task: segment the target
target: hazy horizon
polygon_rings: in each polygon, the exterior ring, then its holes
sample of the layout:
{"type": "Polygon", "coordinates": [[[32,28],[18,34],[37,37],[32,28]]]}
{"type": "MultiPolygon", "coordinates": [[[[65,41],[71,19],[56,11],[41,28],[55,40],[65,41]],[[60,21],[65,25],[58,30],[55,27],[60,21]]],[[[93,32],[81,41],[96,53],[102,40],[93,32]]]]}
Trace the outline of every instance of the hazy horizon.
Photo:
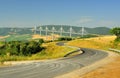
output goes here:
{"type": "MultiPolygon", "coordinates": [[[[0,28],[34,28],[34,27],[40,27],[40,26],[43,26],[44,27],[44,26],[49,26],[49,25],[38,25],[38,26],[24,26],[24,27],[23,26],[0,26],[0,28]]],[[[97,28],[98,27],[114,28],[114,27],[106,27],[106,26],[96,26],[96,27],[92,27],[92,26],[91,27],[87,27],[87,26],[75,26],[75,25],[73,26],[73,25],[53,25],[53,28],[54,26],[84,27],[84,28],[97,28]]],[[[51,25],[50,25],[51,26],[51,25]]],[[[117,27],[117,26],[116,27],[117,27]]]]}
{"type": "Polygon", "coordinates": [[[119,6],[120,1],[118,0],[0,0],[0,21],[0,27],[32,27],[42,25],[63,25],[78,26],[82,27],[82,26],[91,28],[98,27],[110,27],[108,28],[116,27],[120,26],[120,21],[119,23],[120,17],[120,9],[119,11],[120,5],[119,6]]]}

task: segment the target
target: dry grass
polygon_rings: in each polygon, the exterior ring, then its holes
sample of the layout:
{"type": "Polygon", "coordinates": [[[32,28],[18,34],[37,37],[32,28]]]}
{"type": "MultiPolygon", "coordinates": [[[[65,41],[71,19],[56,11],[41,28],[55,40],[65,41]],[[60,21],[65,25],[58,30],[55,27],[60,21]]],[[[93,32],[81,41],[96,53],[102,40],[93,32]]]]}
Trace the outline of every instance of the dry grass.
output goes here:
{"type": "Polygon", "coordinates": [[[117,57],[119,58],[115,58],[117,59],[113,62],[101,67],[98,69],[87,74],[80,77],[76,77],[79,78],[120,78],[120,57],[117,57]]]}
{"type": "Polygon", "coordinates": [[[54,36],[54,39],[56,39],[60,36],[58,35],[54,35],[56,34],[49,36],[41,36],[38,34],[34,34],[36,35],[32,35],[32,39],[36,39],[41,38],[45,40],[52,40],[54,36]]]}
{"type": "Polygon", "coordinates": [[[51,43],[44,44],[42,45],[46,48],[41,52],[39,53],[34,55],[33,57],[39,57],[41,59],[49,59],[62,57],[72,51],[76,50],[78,48],[73,48],[65,46],[60,46],[56,45],[56,43],[55,42],[51,42],[51,43]]]}
{"type": "Polygon", "coordinates": [[[113,41],[115,38],[115,36],[102,36],[104,37],[100,37],[85,39],[80,39],[74,40],[69,42],[68,45],[80,47],[90,48],[99,49],[107,49],[111,47],[112,47],[113,43],[113,41]]]}

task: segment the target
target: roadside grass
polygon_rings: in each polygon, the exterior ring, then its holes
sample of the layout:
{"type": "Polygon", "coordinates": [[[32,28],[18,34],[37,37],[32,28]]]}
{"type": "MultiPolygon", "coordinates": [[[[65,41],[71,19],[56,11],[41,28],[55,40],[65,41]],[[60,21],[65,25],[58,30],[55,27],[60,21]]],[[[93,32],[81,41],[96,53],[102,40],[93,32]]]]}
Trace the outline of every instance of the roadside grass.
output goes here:
{"type": "Polygon", "coordinates": [[[108,48],[110,48],[114,47],[113,43],[115,38],[115,36],[104,36],[102,37],[91,38],[85,39],[77,39],[69,42],[66,44],[73,46],[79,47],[88,48],[99,49],[108,50],[108,48]]]}
{"type": "Polygon", "coordinates": [[[46,49],[44,49],[40,52],[31,56],[10,56],[4,55],[6,56],[0,56],[0,64],[2,64],[6,61],[20,61],[31,60],[35,60],[50,59],[58,58],[62,57],[72,51],[76,50],[78,48],[74,48],[66,46],[59,46],[55,44],[57,43],[53,42],[50,42],[52,43],[44,43],[42,46],[46,49]]]}
{"type": "Polygon", "coordinates": [[[55,42],[51,42],[51,43],[44,44],[42,45],[46,48],[43,50],[41,50],[43,51],[32,56],[34,58],[38,57],[39,60],[39,58],[42,59],[48,59],[59,58],[64,56],[72,51],[76,50],[77,48],[70,47],[66,46],[60,46],[56,45],[56,43],[55,42]]]}

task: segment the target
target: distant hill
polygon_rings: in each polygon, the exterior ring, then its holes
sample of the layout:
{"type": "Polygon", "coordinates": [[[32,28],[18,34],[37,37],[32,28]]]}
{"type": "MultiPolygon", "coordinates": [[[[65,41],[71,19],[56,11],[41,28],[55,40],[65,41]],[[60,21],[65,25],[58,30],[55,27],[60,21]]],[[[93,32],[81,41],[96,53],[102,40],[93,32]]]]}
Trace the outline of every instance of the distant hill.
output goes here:
{"type": "Polygon", "coordinates": [[[110,28],[104,27],[97,27],[95,28],[86,28],[87,31],[92,34],[107,35],[110,35],[111,33],[110,32],[110,28]]]}
{"type": "Polygon", "coordinates": [[[32,34],[33,32],[32,33],[31,28],[0,28],[0,34],[1,36],[8,35],[14,35],[12,34],[18,35],[16,34],[20,35],[27,34],[32,34]]]}
{"type": "MultiPolygon", "coordinates": [[[[34,28],[6,28],[2,27],[4,28],[0,28],[0,36],[9,35],[14,34],[18,35],[17,34],[19,35],[28,34],[33,34],[32,29],[34,28]]],[[[85,27],[85,29],[89,34],[93,34],[104,35],[109,35],[110,33],[110,28],[105,27],[101,27],[91,28],[85,27]]],[[[48,30],[51,30],[53,26],[54,26],[57,31],[59,30],[61,26],[63,27],[64,31],[69,31],[69,28],[72,27],[73,28],[75,32],[79,32],[80,31],[82,27],[70,26],[66,25],[43,25],[42,27],[44,30],[46,26],[50,29],[48,30]]],[[[45,35],[45,32],[43,32],[41,33],[45,35]]],[[[37,28],[38,30],[40,26],[38,26],[37,28]]],[[[39,33],[39,32],[40,31],[36,32],[39,33]]]]}
{"type": "MultiPolygon", "coordinates": [[[[110,28],[104,27],[98,27],[92,28],[84,27],[84,29],[88,32],[86,33],[92,34],[105,35],[110,35],[110,28]]],[[[45,25],[41,27],[43,28],[44,30],[46,26],[51,30],[52,27],[54,26],[57,31],[59,30],[61,26],[63,27],[64,31],[69,31],[69,28],[72,27],[75,32],[81,32],[79,31],[83,28],[81,27],[74,26],[62,25],[45,25]]],[[[38,26],[37,30],[39,28],[38,26]]]]}

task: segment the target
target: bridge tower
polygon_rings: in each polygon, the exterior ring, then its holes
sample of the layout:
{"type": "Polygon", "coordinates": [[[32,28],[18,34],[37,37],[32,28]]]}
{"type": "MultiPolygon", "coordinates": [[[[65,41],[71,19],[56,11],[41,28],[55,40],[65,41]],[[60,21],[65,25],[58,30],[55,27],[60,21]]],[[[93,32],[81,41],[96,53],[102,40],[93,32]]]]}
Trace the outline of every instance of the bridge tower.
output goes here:
{"type": "Polygon", "coordinates": [[[72,30],[73,30],[71,26],[70,28],[70,37],[72,37],[72,30]]]}
{"type": "Polygon", "coordinates": [[[34,30],[34,34],[36,34],[37,28],[35,25],[34,30]]]}
{"type": "Polygon", "coordinates": [[[46,41],[47,39],[48,31],[48,27],[46,25],[45,29],[46,35],[46,41]]]}
{"type": "Polygon", "coordinates": [[[63,27],[61,25],[60,30],[60,35],[62,38],[63,31],[63,27]]]}
{"type": "Polygon", "coordinates": [[[81,34],[83,38],[85,30],[83,26],[81,30],[82,31],[81,34]]]}
{"type": "Polygon", "coordinates": [[[52,28],[52,40],[54,40],[54,34],[56,30],[54,26],[52,28]]]}
{"type": "Polygon", "coordinates": [[[39,29],[40,35],[41,37],[42,34],[42,29],[41,25],[39,29]]]}
{"type": "Polygon", "coordinates": [[[82,37],[87,34],[88,34],[88,33],[82,25],[82,29],[80,30],[80,34],[82,37]]]}

